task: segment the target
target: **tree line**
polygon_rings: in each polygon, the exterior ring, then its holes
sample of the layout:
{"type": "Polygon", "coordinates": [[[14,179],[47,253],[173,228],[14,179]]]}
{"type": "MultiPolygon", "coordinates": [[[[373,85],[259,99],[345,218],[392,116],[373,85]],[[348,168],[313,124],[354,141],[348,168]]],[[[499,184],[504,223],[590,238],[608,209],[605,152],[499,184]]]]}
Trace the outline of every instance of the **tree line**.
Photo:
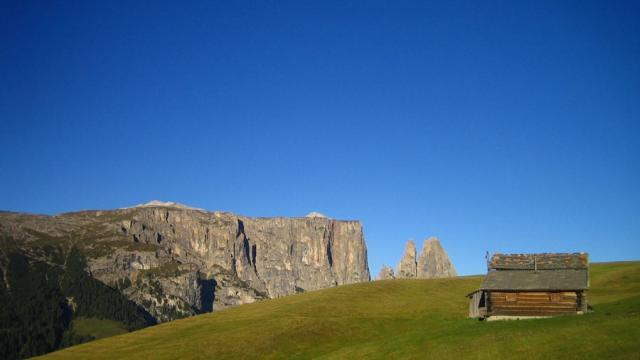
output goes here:
{"type": "Polygon", "coordinates": [[[5,254],[2,269],[3,277],[0,281],[0,357],[4,359],[19,359],[38,355],[93,339],[75,334],[72,325],[72,318],[80,316],[114,320],[123,323],[130,332],[155,323],[154,319],[141,307],[129,300],[116,290],[91,277],[87,272],[86,260],[74,245],[67,254],[64,267],[53,265],[30,257],[20,250],[12,250],[5,254]]]}

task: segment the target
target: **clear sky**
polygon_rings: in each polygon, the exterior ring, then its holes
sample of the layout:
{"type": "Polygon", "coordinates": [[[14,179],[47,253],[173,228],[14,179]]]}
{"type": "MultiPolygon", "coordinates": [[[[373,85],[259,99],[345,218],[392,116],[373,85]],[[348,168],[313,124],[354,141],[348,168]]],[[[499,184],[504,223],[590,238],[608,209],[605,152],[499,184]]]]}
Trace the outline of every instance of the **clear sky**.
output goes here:
{"type": "Polygon", "coordinates": [[[329,2],[207,1],[202,2],[64,1],[1,1],[0,10],[0,209],[51,214],[81,209],[116,208],[158,199],[252,216],[301,216],[315,210],[339,219],[362,220],[374,277],[383,263],[396,266],[410,237],[420,245],[427,236],[438,236],[462,275],[484,272],[484,252],[588,251],[592,261],[640,259],[640,2],[610,1],[329,2]]]}

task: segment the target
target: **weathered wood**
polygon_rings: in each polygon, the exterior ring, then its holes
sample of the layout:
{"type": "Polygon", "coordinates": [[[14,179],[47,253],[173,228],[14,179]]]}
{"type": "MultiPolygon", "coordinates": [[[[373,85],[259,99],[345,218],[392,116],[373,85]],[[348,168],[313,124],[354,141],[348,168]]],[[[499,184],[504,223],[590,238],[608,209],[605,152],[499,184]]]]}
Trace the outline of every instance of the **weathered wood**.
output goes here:
{"type": "Polygon", "coordinates": [[[476,291],[471,297],[469,303],[469,317],[473,318],[477,318],[481,316],[479,307],[480,297],[482,296],[482,292],[480,291],[476,291]]]}
{"type": "Polygon", "coordinates": [[[560,294],[561,293],[550,293],[542,295],[532,295],[525,293],[517,293],[518,298],[519,297],[526,298],[547,298],[555,296],[555,297],[569,299],[575,299],[578,297],[574,294],[573,296],[560,294]]]}
{"type": "Polygon", "coordinates": [[[546,316],[558,315],[571,314],[577,314],[573,311],[552,311],[530,310],[519,310],[515,311],[505,310],[496,310],[491,313],[491,315],[522,315],[531,316],[535,315],[546,316]]]}
{"type": "Polygon", "coordinates": [[[496,308],[492,310],[492,314],[513,313],[517,314],[518,313],[526,314],[533,313],[575,313],[575,310],[571,309],[550,309],[530,308],[512,309],[496,308]]]}
{"type": "Polygon", "coordinates": [[[553,301],[548,299],[540,298],[541,299],[536,299],[524,298],[526,299],[518,298],[514,299],[516,300],[512,300],[501,298],[493,298],[491,299],[495,302],[506,302],[510,303],[514,302],[525,303],[529,302],[530,303],[543,303],[566,304],[577,304],[577,301],[572,299],[565,299],[557,301],[553,301]]]}
{"type": "Polygon", "coordinates": [[[566,303],[562,304],[554,303],[534,303],[528,302],[530,303],[512,302],[494,302],[493,305],[495,307],[505,306],[514,307],[547,307],[568,308],[572,308],[576,309],[578,308],[577,304],[566,303]]]}
{"type": "Polygon", "coordinates": [[[571,291],[551,291],[547,292],[533,291],[529,292],[523,291],[514,291],[510,292],[504,291],[489,292],[489,299],[491,306],[489,313],[491,315],[512,315],[535,316],[558,315],[575,313],[580,310],[579,299],[579,294],[571,291]]]}
{"type": "Polygon", "coordinates": [[[538,305],[524,304],[516,304],[512,305],[506,304],[494,304],[493,309],[505,308],[510,309],[525,309],[529,308],[538,309],[559,309],[577,311],[579,307],[570,305],[568,306],[562,306],[543,304],[538,305]]]}
{"type": "MultiPolygon", "coordinates": [[[[576,304],[577,302],[576,300],[566,299],[559,300],[555,301],[556,300],[542,299],[525,299],[519,298],[515,301],[517,302],[524,303],[530,302],[531,303],[547,303],[568,304],[576,304]]],[[[508,300],[504,299],[493,299],[496,301],[502,301],[509,302],[508,300]]]]}
{"type": "Polygon", "coordinates": [[[510,309],[514,310],[521,309],[529,309],[552,310],[571,310],[576,311],[576,307],[572,306],[565,306],[565,307],[546,305],[533,306],[527,305],[495,305],[494,303],[493,309],[510,309]]]}
{"type": "Polygon", "coordinates": [[[545,254],[513,254],[507,255],[495,254],[489,264],[489,270],[478,292],[484,294],[480,303],[483,307],[478,306],[478,300],[474,302],[470,293],[470,314],[476,315],[481,312],[485,312],[487,316],[502,314],[510,316],[538,316],[583,313],[587,312],[588,308],[586,293],[589,287],[588,258],[587,253],[561,254],[543,253],[545,254]],[[471,308],[471,302],[475,303],[475,308],[471,308]]]}
{"type": "Polygon", "coordinates": [[[518,291],[506,292],[501,292],[493,291],[490,296],[498,297],[502,297],[513,294],[517,294],[518,296],[533,297],[547,297],[553,294],[556,294],[562,297],[572,298],[576,298],[578,296],[576,292],[528,292],[524,291],[516,292],[518,291]]]}
{"type": "Polygon", "coordinates": [[[564,304],[577,304],[577,300],[567,300],[553,301],[545,299],[517,299],[513,300],[496,298],[491,298],[495,302],[504,302],[511,303],[515,302],[522,303],[543,303],[564,304]]]}
{"type": "Polygon", "coordinates": [[[529,312],[519,311],[517,312],[494,312],[489,315],[490,316],[500,315],[507,316],[538,316],[542,317],[547,316],[554,316],[569,315],[576,314],[573,312],[567,312],[563,313],[555,312],[535,312],[537,311],[529,312]]]}
{"type": "Polygon", "coordinates": [[[563,307],[543,306],[495,306],[491,309],[494,311],[501,310],[515,311],[522,310],[551,311],[576,311],[576,307],[563,307]]]}
{"type": "Polygon", "coordinates": [[[493,304],[496,305],[502,304],[509,305],[514,305],[518,304],[525,305],[545,305],[566,306],[577,306],[577,302],[563,302],[541,301],[513,301],[495,300],[494,298],[493,304]]]}
{"type": "Polygon", "coordinates": [[[524,309],[538,309],[546,311],[547,310],[570,311],[576,311],[576,307],[572,306],[561,307],[548,305],[532,306],[526,305],[494,305],[494,309],[507,309],[511,310],[524,309]]]}
{"type": "Polygon", "coordinates": [[[578,299],[577,301],[579,309],[584,313],[587,313],[588,311],[587,295],[586,291],[583,291],[578,293],[578,299]]]}
{"type": "Polygon", "coordinates": [[[492,292],[490,297],[497,299],[505,299],[510,297],[513,298],[514,296],[519,299],[528,299],[532,300],[541,299],[548,299],[556,298],[560,300],[573,300],[577,299],[577,293],[558,293],[552,292],[544,293],[540,293],[516,292],[492,292]]]}
{"type": "Polygon", "coordinates": [[[576,292],[569,292],[547,291],[543,292],[537,291],[491,291],[492,296],[493,295],[503,295],[513,293],[525,294],[529,296],[545,296],[552,293],[557,293],[562,294],[566,296],[576,296],[576,292]]]}

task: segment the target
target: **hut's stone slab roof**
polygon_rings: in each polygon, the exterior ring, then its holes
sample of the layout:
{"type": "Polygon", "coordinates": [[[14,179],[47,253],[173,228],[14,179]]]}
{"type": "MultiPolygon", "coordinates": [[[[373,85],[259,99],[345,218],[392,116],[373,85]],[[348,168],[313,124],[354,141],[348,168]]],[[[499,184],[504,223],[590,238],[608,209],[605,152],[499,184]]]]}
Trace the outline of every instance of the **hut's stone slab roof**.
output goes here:
{"type": "Polygon", "coordinates": [[[576,269],[588,269],[588,253],[551,253],[529,254],[498,254],[493,255],[489,264],[489,268],[495,270],[529,270],[576,269]]]}

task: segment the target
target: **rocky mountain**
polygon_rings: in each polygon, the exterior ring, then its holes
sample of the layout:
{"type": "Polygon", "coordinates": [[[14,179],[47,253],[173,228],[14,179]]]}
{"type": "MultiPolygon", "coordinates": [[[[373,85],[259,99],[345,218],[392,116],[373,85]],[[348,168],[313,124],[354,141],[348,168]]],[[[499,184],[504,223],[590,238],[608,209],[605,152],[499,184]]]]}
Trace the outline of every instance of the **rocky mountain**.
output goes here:
{"type": "Polygon", "coordinates": [[[74,244],[86,258],[91,276],[119,291],[129,299],[140,305],[160,322],[267,298],[274,298],[305,291],[370,280],[367,259],[367,252],[361,224],[357,221],[341,221],[319,216],[296,218],[252,218],[224,212],[210,212],[173,203],[154,202],[134,207],[105,211],[86,211],[47,216],[4,212],[0,213],[0,249],[19,249],[30,257],[53,265],[64,266],[65,255],[74,244]]]}
{"type": "Polygon", "coordinates": [[[397,268],[396,276],[399,278],[417,278],[417,263],[416,248],[413,240],[408,240],[405,249],[403,256],[397,268]]]}
{"type": "Polygon", "coordinates": [[[323,214],[318,212],[312,212],[308,214],[304,217],[313,218],[326,218],[328,217],[323,214]]]}
{"type": "Polygon", "coordinates": [[[438,278],[453,277],[458,276],[452,263],[438,238],[432,237],[425,240],[420,255],[416,259],[416,247],[412,240],[408,240],[404,254],[397,268],[397,278],[438,278]]]}
{"type": "Polygon", "coordinates": [[[458,276],[448,255],[442,246],[438,238],[434,237],[425,240],[417,264],[417,278],[440,278],[453,277],[458,276]]]}
{"type": "Polygon", "coordinates": [[[383,265],[380,270],[378,277],[378,280],[383,280],[394,279],[395,277],[393,269],[389,266],[385,265],[383,265]]]}

